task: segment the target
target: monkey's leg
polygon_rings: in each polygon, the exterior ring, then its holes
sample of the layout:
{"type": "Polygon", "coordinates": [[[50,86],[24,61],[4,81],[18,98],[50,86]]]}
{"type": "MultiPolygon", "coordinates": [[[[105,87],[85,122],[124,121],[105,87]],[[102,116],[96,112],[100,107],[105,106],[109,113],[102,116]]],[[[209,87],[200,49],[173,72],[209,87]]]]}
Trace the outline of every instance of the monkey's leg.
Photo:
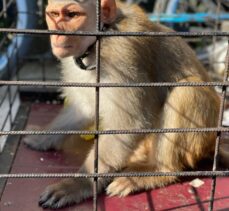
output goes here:
{"type": "MultiPolygon", "coordinates": [[[[57,208],[64,207],[70,204],[77,203],[93,195],[93,179],[83,178],[81,179],[69,179],[61,181],[61,182],[47,187],[44,193],[42,193],[40,203],[39,201],[41,207],[57,208]]],[[[114,172],[120,170],[125,165],[130,154],[133,150],[132,136],[126,135],[122,136],[114,135],[109,136],[103,135],[99,141],[99,145],[98,172],[101,173],[114,172]]],[[[81,168],[79,172],[86,173],[94,173],[94,149],[93,147],[81,168]]],[[[98,192],[100,192],[108,182],[108,180],[104,178],[98,178],[98,192]]]]}
{"type": "MultiPolygon", "coordinates": [[[[219,109],[219,98],[212,87],[175,87],[169,95],[164,108],[163,118],[164,118],[163,128],[202,128],[215,127],[217,126],[219,109]]],[[[160,170],[178,171],[188,167],[189,168],[195,168],[201,159],[209,158],[213,154],[215,146],[216,133],[212,132],[206,133],[201,132],[195,133],[188,133],[174,133],[160,134],[158,142],[156,158],[158,162],[158,166],[160,170]]],[[[191,77],[181,81],[181,82],[192,81],[200,82],[199,78],[191,77]]]]}
{"type": "MultiPolygon", "coordinates": [[[[174,177],[165,177],[121,177],[115,178],[113,182],[107,187],[106,191],[108,195],[112,196],[117,195],[121,197],[125,196],[131,193],[141,190],[145,190],[156,187],[160,187],[173,182],[178,178],[174,177]]],[[[158,171],[157,166],[157,161],[155,156],[156,154],[156,150],[158,138],[155,133],[150,135],[151,136],[147,136],[134,152],[131,156],[127,165],[123,172],[154,172],[158,171]]]]}
{"type": "MultiPolygon", "coordinates": [[[[119,177],[115,178],[113,182],[107,187],[106,191],[109,196],[113,196],[118,195],[116,196],[123,197],[128,195],[131,193],[143,190],[147,190],[152,188],[161,187],[172,183],[176,181],[177,179],[176,177],[172,176],[157,176],[153,177],[119,177]]],[[[134,163],[131,165],[122,172],[137,172],[135,173],[142,172],[155,172],[159,170],[154,166],[149,163],[148,164],[134,163]]]]}
{"type": "MultiPolygon", "coordinates": [[[[184,170],[186,168],[195,168],[197,163],[202,159],[208,157],[213,154],[215,143],[215,133],[169,133],[159,135],[158,138],[155,153],[155,160],[152,164],[148,163],[143,165],[138,163],[127,168],[125,171],[130,172],[138,171],[147,172],[151,171],[168,172],[175,172],[184,170]]],[[[211,88],[190,87],[182,88],[176,87],[170,94],[165,104],[163,118],[164,119],[163,128],[190,128],[213,127],[217,126],[218,110],[219,112],[218,98],[215,93],[211,88]]],[[[113,182],[108,187],[106,192],[110,195],[124,196],[132,192],[144,189],[159,187],[175,182],[178,178],[176,177],[133,177],[115,178],[113,182]]]]}
{"type": "MultiPolygon", "coordinates": [[[[83,128],[86,128],[89,124],[90,126],[91,119],[83,115],[81,111],[77,112],[75,107],[73,106],[69,106],[65,108],[60,112],[60,113],[54,120],[45,130],[53,131],[64,130],[79,130],[83,128]]],[[[26,145],[32,149],[42,151],[53,150],[51,149],[57,150],[61,149],[64,139],[67,136],[63,134],[58,134],[60,135],[31,135],[24,138],[24,142],[26,145]]]]}

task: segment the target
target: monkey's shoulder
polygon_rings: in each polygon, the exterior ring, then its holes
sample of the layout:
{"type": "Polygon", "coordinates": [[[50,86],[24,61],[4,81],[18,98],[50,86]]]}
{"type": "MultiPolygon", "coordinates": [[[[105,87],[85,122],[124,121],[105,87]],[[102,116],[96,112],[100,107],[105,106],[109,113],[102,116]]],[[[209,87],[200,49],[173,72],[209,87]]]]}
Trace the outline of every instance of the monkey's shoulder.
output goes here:
{"type": "Polygon", "coordinates": [[[116,22],[114,22],[113,26],[110,27],[114,30],[116,30],[122,32],[144,32],[148,31],[159,32],[169,32],[173,31],[173,30],[161,24],[150,21],[146,13],[139,6],[135,5],[122,4],[118,4],[119,9],[118,9],[116,22]]]}

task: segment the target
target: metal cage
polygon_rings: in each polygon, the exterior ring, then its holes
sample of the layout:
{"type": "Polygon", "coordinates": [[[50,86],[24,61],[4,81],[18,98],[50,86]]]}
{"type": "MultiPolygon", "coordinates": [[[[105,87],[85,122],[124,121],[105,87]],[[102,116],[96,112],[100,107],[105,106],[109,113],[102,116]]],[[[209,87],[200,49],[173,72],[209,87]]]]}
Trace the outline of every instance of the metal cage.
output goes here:
{"type": "MultiPolygon", "coordinates": [[[[0,161],[8,155],[4,152],[3,145],[12,137],[17,137],[17,143],[21,135],[64,134],[72,134],[95,135],[95,165],[93,174],[69,173],[14,173],[10,173],[10,167],[5,171],[1,171],[0,178],[3,182],[0,183],[3,188],[5,179],[12,178],[24,179],[33,178],[87,178],[89,177],[94,179],[93,211],[98,209],[97,179],[100,177],[145,177],[154,176],[158,177],[163,176],[175,176],[184,177],[188,176],[205,177],[212,177],[211,194],[209,201],[209,210],[214,210],[214,197],[217,177],[222,177],[229,176],[229,170],[219,170],[218,166],[219,156],[219,147],[222,135],[229,132],[229,128],[222,124],[224,111],[227,98],[227,88],[229,85],[228,79],[229,67],[229,48],[227,42],[227,55],[224,62],[225,64],[224,76],[218,81],[203,83],[190,82],[178,83],[145,83],[123,84],[108,84],[100,83],[100,46],[101,48],[100,38],[106,36],[138,36],[159,37],[168,36],[166,37],[180,36],[189,40],[202,39],[208,38],[213,40],[212,43],[214,44],[218,38],[224,38],[228,40],[229,32],[218,31],[216,27],[214,31],[186,32],[172,32],[168,33],[162,32],[104,32],[100,30],[100,0],[97,0],[97,19],[96,32],[74,32],[74,33],[58,31],[50,31],[43,29],[27,29],[4,27],[0,28],[3,39],[7,39],[9,33],[16,36],[36,37],[34,36],[46,37],[51,34],[66,35],[93,36],[97,36],[96,47],[96,72],[97,78],[96,83],[84,83],[84,84],[56,81],[57,77],[55,74],[54,78],[49,78],[45,76],[46,62],[56,63],[55,59],[48,53],[36,56],[28,56],[28,54],[18,55],[16,44],[16,58],[14,65],[17,70],[12,72],[10,68],[10,64],[8,64],[8,77],[0,79],[0,120],[1,124],[0,137],[0,149],[2,149],[0,156],[0,161]],[[99,129],[99,105],[100,89],[104,89],[108,87],[159,87],[182,87],[191,86],[195,87],[202,86],[208,86],[217,87],[221,96],[220,112],[218,126],[214,128],[188,128],[160,129],[113,130],[105,131],[99,129]],[[161,172],[121,173],[110,173],[102,174],[98,173],[98,145],[100,136],[106,134],[137,134],[160,133],[190,133],[213,132],[217,132],[217,138],[213,165],[211,171],[194,171],[172,172],[165,173],[161,172]],[[96,125],[94,131],[44,131],[24,130],[21,121],[27,118],[19,116],[19,120],[14,120],[21,101],[28,100],[33,94],[28,94],[32,89],[32,93],[38,90],[42,97],[54,91],[59,87],[93,87],[96,91],[95,93],[96,105],[95,109],[96,115],[95,121],[96,125]],[[42,76],[37,79],[32,79],[24,80],[20,78],[20,71],[22,66],[31,61],[35,61],[40,65],[42,76]],[[19,93],[23,97],[20,101],[19,97],[19,93]]],[[[2,11],[0,13],[0,18],[7,18],[7,1],[3,1],[2,11]]],[[[221,4],[220,0],[216,2],[219,14],[221,4]]],[[[0,48],[5,49],[3,41],[0,48]]],[[[38,95],[32,97],[34,101],[38,95]]],[[[214,22],[217,24],[218,20],[214,22]]]]}

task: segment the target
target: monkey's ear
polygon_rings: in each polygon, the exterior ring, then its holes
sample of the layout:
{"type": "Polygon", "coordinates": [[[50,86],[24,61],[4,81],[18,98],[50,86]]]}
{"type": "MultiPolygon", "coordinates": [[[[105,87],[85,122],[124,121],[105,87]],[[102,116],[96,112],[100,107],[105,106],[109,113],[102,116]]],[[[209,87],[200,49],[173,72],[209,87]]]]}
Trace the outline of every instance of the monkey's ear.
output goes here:
{"type": "Polygon", "coordinates": [[[101,0],[101,12],[102,22],[108,24],[112,23],[116,18],[116,13],[117,7],[116,9],[116,4],[115,0],[101,0]]]}

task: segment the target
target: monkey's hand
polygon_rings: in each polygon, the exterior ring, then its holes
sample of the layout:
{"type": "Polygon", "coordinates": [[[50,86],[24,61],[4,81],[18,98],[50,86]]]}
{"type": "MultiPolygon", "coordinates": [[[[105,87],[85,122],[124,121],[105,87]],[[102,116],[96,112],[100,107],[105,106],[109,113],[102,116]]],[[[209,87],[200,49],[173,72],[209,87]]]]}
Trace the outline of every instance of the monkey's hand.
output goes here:
{"type": "Polygon", "coordinates": [[[43,208],[49,208],[53,209],[62,208],[73,204],[78,203],[87,198],[91,197],[93,194],[92,181],[86,178],[69,178],[71,179],[66,179],[56,184],[51,185],[47,187],[45,191],[41,194],[39,202],[39,206],[43,208]]]}
{"type": "Polygon", "coordinates": [[[23,140],[23,143],[30,148],[34,150],[40,151],[57,150],[61,149],[61,145],[62,146],[60,141],[58,141],[60,137],[55,137],[60,135],[28,135],[30,136],[26,136],[23,140]]]}

